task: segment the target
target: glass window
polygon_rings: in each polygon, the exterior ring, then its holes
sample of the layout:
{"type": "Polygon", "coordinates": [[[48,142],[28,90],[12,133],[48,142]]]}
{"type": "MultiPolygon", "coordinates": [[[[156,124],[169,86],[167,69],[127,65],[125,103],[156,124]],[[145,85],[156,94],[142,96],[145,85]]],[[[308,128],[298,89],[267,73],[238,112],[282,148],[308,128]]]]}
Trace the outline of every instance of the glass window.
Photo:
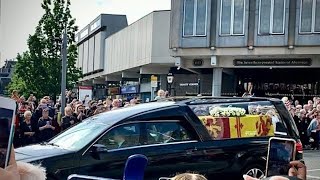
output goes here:
{"type": "Polygon", "coordinates": [[[97,143],[98,144],[104,145],[109,150],[123,148],[129,147],[136,146],[140,145],[140,128],[139,124],[135,123],[136,124],[130,124],[124,125],[114,128],[105,134],[97,143]]]}
{"type": "Polygon", "coordinates": [[[260,29],[259,34],[269,34],[270,26],[270,15],[271,5],[271,1],[267,0],[267,1],[260,0],[260,29]]]}
{"type": "Polygon", "coordinates": [[[267,101],[260,101],[258,102],[251,102],[220,104],[211,104],[191,105],[189,106],[198,117],[206,128],[213,139],[239,138],[258,137],[281,135],[287,135],[287,130],[286,126],[274,105],[267,101]],[[243,114],[240,112],[243,111],[243,114]]]}
{"type": "Polygon", "coordinates": [[[320,33],[320,0],[301,0],[300,19],[300,33],[320,33]]]}
{"type": "Polygon", "coordinates": [[[315,16],[315,32],[320,32],[320,0],[318,0],[316,1],[315,16]]]}
{"type": "Polygon", "coordinates": [[[184,16],[183,31],[183,35],[186,36],[206,36],[206,32],[207,14],[207,0],[184,0],[184,16]]]}
{"type": "Polygon", "coordinates": [[[243,34],[244,20],[244,1],[240,0],[236,0],[235,2],[234,0],[234,18],[233,33],[236,34],[243,34]]]}
{"type": "Polygon", "coordinates": [[[260,35],[279,34],[284,34],[284,30],[285,12],[285,0],[269,0],[271,1],[260,0],[259,9],[259,33],[260,35]]]}
{"type": "Polygon", "coordinates": [[[285,9],[285,0],[274,0],[273,15],[273,22],[272,33],[284,33],[284,28],[283,30],[284,25],[284,21],[285,13],[284,15],[285,9]]]}
{"type": "Polygon", "coordinates": [[[302,4],[301,15],[301,22],[300,31],[303,32],[311,32],[312,26],[312,8],[313,0],[302,0],[301,6],[302,4]]]}
{"type": "Polygon", "coordinates": [[[184,30],[184,35],[191,36],[193,35],[193,30],[194,14],[194,0],[185,0],[185,13],[184,30]]]}
{"type": "Polygon", "coordinates": [[[100,134],[106,129],[106,125],[95,121],[94,118],[96,117],[92,117],[65,131],[57,136],[48,143],[50,143],[54,144],[64,149],[75,151],[77,151],[81,149],[85,146],[90,142],[92,141],[100,134]]]}
{"type": "Polygon", "coordinates": [[[206,8],[207,8],[206,5],[206,0],[197,0],[197,13],[196,30],[196,34],[201,35],[205,35],[206,33],[206,11],[207,13],[206,8]]]}
{"type": "Polygon", "coordinates": [[[174,142],[179,142],[184,141],[193,140],[191,136],[185,128],[178,122],[154,122],[150,123],[146,123],[147,135],[147,144],[160,144],[174,142]]]}
{"type": "Polygon", "coordinates": [[[221,0],[220,21],[220,35],[243,35],[244,33],[244,22],[245,4],[245,0],[221,0]]]}
{"type": "Polygon", "coordinates": [[[227,35],[232,33],[230,33],[231,21],[231,4],[232,0],[225,0],[220,3],[222,3],[221,14],[221,34],[225,35],[225,34],[227,35]]]}

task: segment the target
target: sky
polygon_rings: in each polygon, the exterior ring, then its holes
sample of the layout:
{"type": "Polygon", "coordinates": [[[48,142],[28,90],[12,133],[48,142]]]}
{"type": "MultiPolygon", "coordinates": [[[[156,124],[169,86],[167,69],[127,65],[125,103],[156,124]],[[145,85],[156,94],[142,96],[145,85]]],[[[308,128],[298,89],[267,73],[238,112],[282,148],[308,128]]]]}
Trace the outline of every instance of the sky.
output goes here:
{"type": "MultiPolygon", "coordinates": [[[[33,34],[36,26],[43,13],[41,6],[42,0],[0,0],[1,4],[1,8],[0,12],[1,16],[0,27],[0,49],[1,55],[0,66],[2,66],[5,59],[16,58],[17,53],[21,53],[27,50],[27,39],[29,34],[33,34]]],[[[128,23],[131,24],[144,16],[155,10],[169,10],[171,5],[171,0],[71,0],[71,12],[73,17],[76,18],[76,23],[79,27],[80,30],[87,25],[99,15],[103,13],[108,14],[122,14],[127,15],[128,23]]]]}

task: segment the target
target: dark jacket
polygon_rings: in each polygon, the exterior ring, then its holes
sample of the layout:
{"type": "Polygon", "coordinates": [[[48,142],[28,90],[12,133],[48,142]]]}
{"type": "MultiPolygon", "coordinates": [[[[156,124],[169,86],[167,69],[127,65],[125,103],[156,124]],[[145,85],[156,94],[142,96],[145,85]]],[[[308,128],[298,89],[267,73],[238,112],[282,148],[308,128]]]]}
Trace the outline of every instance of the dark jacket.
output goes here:
{"type": "Polygon", "coordinates": [[[23,145],[27,145],[32,144],[37,142],[36,134],[33,135],[33,136],[26,135],[23,133],[28,132],[33,132],[35,133],[37,128],[37,126],[32,125],[31,121],[30,124],[29,124],[25,122],[23,122],[20,127],[21,130],[22,140],[23,145]]]}
{"type": "MultiPolygon", "coordinates": [[[[46,141],[50,139],[55,135],[55,131],[53,129],[49,128],[45,129],[41,131],[39,130],[39,134],[38,139],[39,137],[40,142],[46,141]]],[[[54,126],[53,122],[51,117],[47,118],[49,119],[44,119],[41,117],[38,122],[38,129],[41,127],[46,126],[44,125],[49,124],[53,126],[54,126]]]]}
{"type": "Polygon", "coordinates": [[[63,118],[62,116],[61,125],[62,130],[66,130],[67,129],[76,123],[77,121],[77,119],[73,116],[64,116],[63,118]],[[71,125],[71,121],[74,121],[74,123],[72,124],[71,125]]]}

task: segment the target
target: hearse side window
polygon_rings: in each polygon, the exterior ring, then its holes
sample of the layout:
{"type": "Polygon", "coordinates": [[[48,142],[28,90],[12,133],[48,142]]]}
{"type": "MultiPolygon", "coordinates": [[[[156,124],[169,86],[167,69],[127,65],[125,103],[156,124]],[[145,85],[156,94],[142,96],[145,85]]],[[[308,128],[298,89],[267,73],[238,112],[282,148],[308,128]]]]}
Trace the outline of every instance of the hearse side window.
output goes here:
{"type": "Polygon", "coordinates": [[[287,135],[287,129],[285,124],[281,118],[277,110],[271,102],[267,101],[257,101],[255,102],[251,102],[212,104],[203,104],[191,105],[189,106],[198,117],[207,129],[209,133],[213,139],[241,138],[252,137],[259,137],[281,135],[287,135]]]}
{"type": "Polygon", "coordinates": [[[178,122],[154,122],[146,123],[147,137],[147,144],[163,144],[173,142],[178,142],[185,141],[194,140],[189,132],[177,121],[178,122]]]}
{"type": "Polygon", "coordinates": [[[128,124],[119,126],[114,128],[105,134],[97,143],[98,144],[104,145],[109,150],[123,148],[129,147],[136,146],[140,145],[140,126],[137,122],[133,124],[128,124]]]}

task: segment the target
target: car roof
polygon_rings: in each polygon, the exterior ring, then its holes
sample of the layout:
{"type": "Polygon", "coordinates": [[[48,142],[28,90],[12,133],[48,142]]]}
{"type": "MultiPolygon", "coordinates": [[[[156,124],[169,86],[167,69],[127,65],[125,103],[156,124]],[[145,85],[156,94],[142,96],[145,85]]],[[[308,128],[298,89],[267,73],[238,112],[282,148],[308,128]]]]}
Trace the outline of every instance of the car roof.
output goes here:
{"type": "Polygon", "coordinates": [[[108,125],[112,125],[122,120],[141,113],[153,110],[160,109],[167,107],[174,106],[195,105],[199,104],[232,103],[241,102],[245,102],[268,101],[280,101],[282,100],[271,98],[246,97],[245,98],[239,97],[192,97],[173,97],[160,100],[155,102],[145,103],[118,109],[99,114],[88,119],[94,120],[99,123],[102,123],[108,125]]]}
{"type": "Polygon", "coordinates": [[[195,104],[193,105],[198,104],[217,103],[227,103],[246,102],[265,101],[282,101],[279,99],[274,98],[258,97],[221,97],[203,96],[181,96],[177,97],[172,97],[160,100],[161,101],[173,101],[179,104],[186,104],[188,105],[195,104]]]}
{"type": "Polygon", "coordinates": [[[96,121],[99,123],[101,123],[111,125],[116,123],[122,120],[141,113],[157,109],[162,109],[160,108],[168,107],[176,105],[176,103],[171,101],[167,101],[169,102],[155,102],[140,104],[134,106],[124,107],[126,108],[121,108],[103,113],[97,115],[92,117],[91,119],[96,121]]]}

